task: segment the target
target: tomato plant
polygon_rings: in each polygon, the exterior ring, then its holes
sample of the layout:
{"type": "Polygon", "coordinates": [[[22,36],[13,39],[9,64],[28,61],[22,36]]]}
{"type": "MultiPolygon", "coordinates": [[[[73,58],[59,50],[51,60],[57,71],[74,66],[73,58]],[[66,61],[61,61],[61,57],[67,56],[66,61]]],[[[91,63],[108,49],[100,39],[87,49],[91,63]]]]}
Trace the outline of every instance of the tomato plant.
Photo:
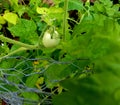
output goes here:
{"type": "Polygon", "coordinates": [[[0,0],[0,98],[4,104],[17,105],[75,105],[119,105],[120,101],[120,71],[119,73],[120,65],[120,58],[119,54],[120,50],[120,2],[113,0],[5,0],[0,0]]]}

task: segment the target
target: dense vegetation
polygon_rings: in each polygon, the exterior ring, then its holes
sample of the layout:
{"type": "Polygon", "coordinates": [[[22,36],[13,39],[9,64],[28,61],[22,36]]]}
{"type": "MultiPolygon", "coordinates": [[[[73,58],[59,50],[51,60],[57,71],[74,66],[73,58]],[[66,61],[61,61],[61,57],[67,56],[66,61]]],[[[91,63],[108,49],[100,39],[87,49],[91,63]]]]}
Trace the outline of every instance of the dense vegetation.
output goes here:
{"type": "Polygon", "coordinates": [[[120,35],[120,5],[119,0],[0,0],[0,96],[2,105],[10,104],[11,105],[119,105],[120,103],[120,35]]]}

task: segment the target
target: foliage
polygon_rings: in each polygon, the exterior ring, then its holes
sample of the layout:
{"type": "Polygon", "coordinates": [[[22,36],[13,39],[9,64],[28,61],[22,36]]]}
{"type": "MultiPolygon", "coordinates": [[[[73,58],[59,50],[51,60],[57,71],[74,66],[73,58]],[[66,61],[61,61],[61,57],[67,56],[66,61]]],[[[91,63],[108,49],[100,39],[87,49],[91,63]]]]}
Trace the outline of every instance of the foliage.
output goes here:
{"type": "Polygon", "coordinates": [[[83,0],[54,0],[51,6],[49,2],[45,3],[40,0],[30,0],[28,3],[27,0],[6,0],[7,1],[1,0],[0,3],[0,46],[0,98],[3,99],[7,103],[14,105],[29,105],[45,105],[49,104],[60,105],[102,105],[119,105],[120,101],[120,84],[119,72],[120,66],[119,67],[120,57],[120,10],[119,12],[120,5],[119,3],[115,4],[110,0],[96,0],[92,5],[89,0],[87,2],[83,2],[83,0]],[[59,45],[51,48],[47,48],[43,45],[42,40],[46,31],[47,30],[51,31],[50,28],[59,33],[60,37],[60,41],[59,45]],[[73,12],[76,16],[70,16],[73,12]]]}

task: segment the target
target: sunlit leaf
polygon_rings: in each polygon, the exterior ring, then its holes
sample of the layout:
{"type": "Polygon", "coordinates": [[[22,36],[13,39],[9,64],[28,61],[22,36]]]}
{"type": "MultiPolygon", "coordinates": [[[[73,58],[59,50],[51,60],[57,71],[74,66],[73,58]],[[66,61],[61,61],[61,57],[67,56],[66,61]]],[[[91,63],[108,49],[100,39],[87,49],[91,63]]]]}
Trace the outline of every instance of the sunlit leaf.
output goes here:
{"type": "Polygon", "coordinates": [[[49,13],[59,13],[57,14],[62,13],[64,12],[63,8],[57,7],[53,7],[49,8],[49,13]]]}
{"type": "Polygon", "coordinates": [[[10,12],[6,13],[3,15],[3,17],[4,19],[10,23],[14,24],[15,25],[18,19],[18,18],[17,14],[10,12]]]}
{"type": "Polygon", "coordinates": [[[5,24],[6,21],[4,19],[0,14],[0,24],[5,24]]]}
{"type": "Polygon", "coordinates": [[[44,7],[37,7],[37,10],[36,8],[37,13],[42,14],[47,14],[49,11],[49,9],[44,7]]]}

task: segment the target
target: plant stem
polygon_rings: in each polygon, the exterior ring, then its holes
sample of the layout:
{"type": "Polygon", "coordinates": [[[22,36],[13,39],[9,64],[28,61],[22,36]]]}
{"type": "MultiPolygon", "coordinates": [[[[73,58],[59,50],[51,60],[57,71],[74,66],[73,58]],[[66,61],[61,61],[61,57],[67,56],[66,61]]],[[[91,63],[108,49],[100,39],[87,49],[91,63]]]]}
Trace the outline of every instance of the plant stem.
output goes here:
{"type": "Polygon", "coordinates": [[[48,25],[46,25],[43,29],[41,35],[39,37],[38,42],[38,46],[39,48],[42,42],[42,38],[45,32],[48,28],[48,25]]]}
{"type": "Polygon", "coordinates": [[[0,60],[1,60],[14,54],[19,52],[28,50],[28,49],[24,47],[22,47],[18,48],[19,49],[12,51],[14,52],[11,52],[4,56],[0,58],[0,60]]]}
{"type": "Polygon", "coordinates": [[[24,47],[30,49],[36,49],[37,47],[38,46],[26,44],[18,41],[16,41],[12,39],[6,37],[2,35],[0,35],[0,39],[1,41],[10,43],[18,45],[22,47],[24,47]]]}
{"type": "Polygon", "coordinates": [[[64,3],[64,11],[65,11],[64,15],[64,19],[63,23],[64,21],[63,26],[64,24],[63,29],[63,39],[65,42],[67,35],[66,37],[67,27],[67,16],[68,4],[68,0],[65,0],[64,3]]]}

